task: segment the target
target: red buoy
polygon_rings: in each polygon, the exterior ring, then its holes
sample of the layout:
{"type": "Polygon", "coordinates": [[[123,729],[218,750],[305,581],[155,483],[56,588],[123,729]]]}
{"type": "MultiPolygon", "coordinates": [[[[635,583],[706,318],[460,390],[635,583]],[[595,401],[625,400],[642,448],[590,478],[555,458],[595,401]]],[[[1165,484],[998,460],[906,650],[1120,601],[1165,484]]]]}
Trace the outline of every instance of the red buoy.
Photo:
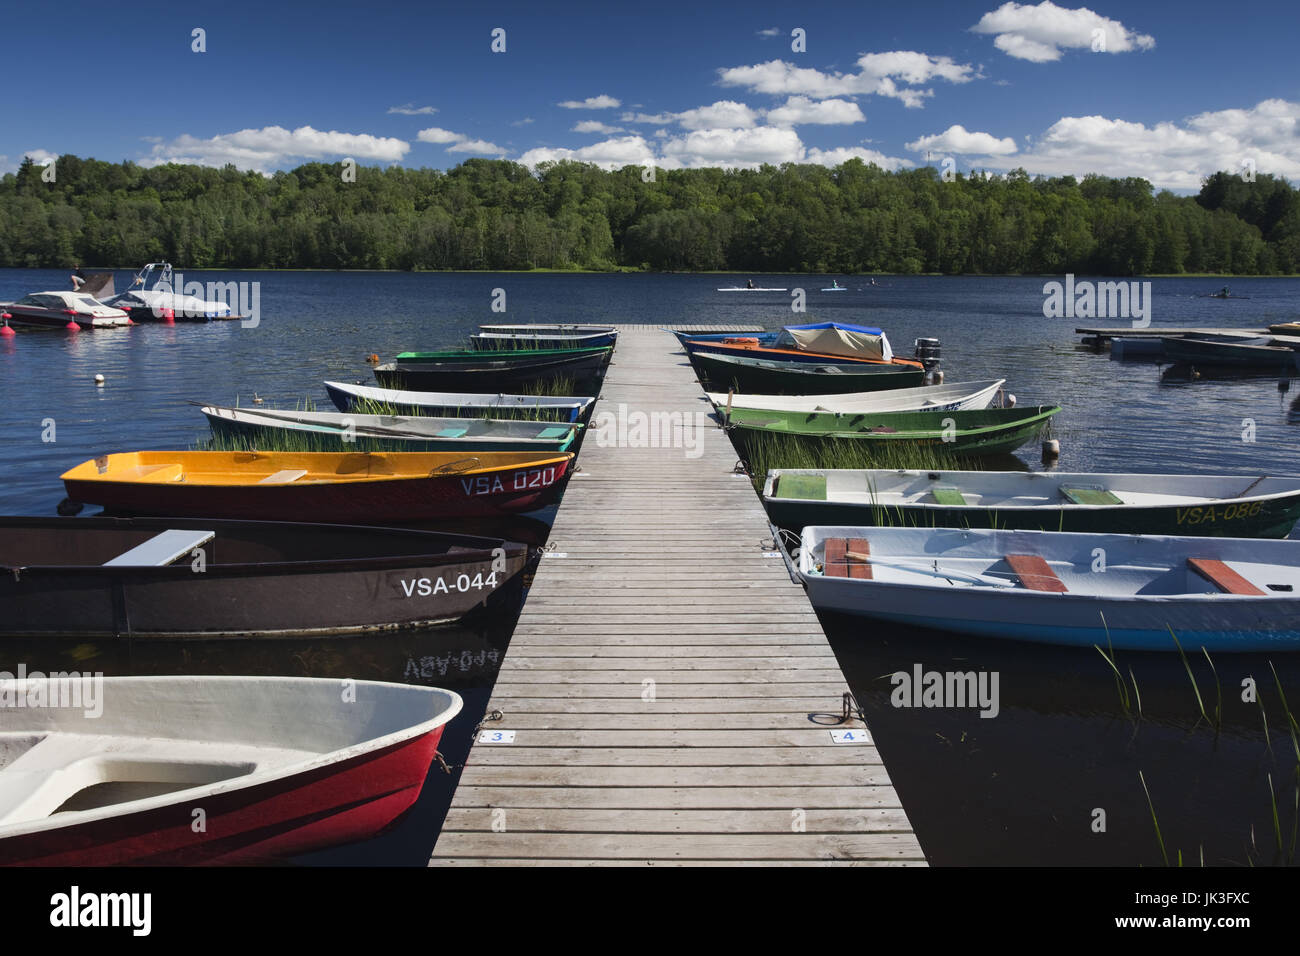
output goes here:
{"type": "Polygon", "coordinates": [[[80,326],[74,321],[69,321],[65,328],[70,331],[80,331],[80,326]]]}
{"type": "Polygon", "coordinates": [[[7,338],[12,337],[16,334],[12,328],[6,324],[0,327],[0,338],[7,338]]]}

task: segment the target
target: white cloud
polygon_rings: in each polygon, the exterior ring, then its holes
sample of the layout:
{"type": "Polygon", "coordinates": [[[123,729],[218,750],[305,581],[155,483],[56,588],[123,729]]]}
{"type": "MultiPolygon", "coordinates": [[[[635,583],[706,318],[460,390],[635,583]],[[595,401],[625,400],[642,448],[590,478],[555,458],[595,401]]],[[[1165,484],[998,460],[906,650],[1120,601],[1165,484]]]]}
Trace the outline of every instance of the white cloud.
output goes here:
{"type": "Polygon", "coordinates": [[[767,37],[772,37],[780,35],[781,31],[780,28],[773,27],[757,31],[756,35],[767,37]]]}
{"type": "Polygon", "coordinates": [[[625,131],[622,127],[610,126],[598,121],[592,120],[578,122],[572,129],[571,132],[584,133],[590,133],[611,134],[625,131]]]}
{"type": "Polygon", "coordinates": [[[150,155],[140,161],[142,165],[153,166],[171,162],[215,166],[231,163],[240,168],[263,172],[297,161],[345,157],[392,162],[400,161],[410,148],[410,144],[400,139],[334,131],[319,131],[307,125],[291,131],[277,125],[258,129],[248,129],[204,139],[185,134],[153,147],[150,155]]]}
{"type": "Polygon", "coordinates": [[[750,128],[693,130],[673,137],[662,129],[656,131],[654,144],[637,135],[613,138],[577,149],[541,146],[523,153],[517,161],[530,167],[546,161],[570,160],[593,163],[607,169],[616,169],[628,165],[653,165],[667,169],[691,167],[753,168],[765,163],[805,162],[833,166],[852,158],[859,158],[887,169],[896,169],[915,165],[906,159],[886,156],[873,150],[851,147],[824,150],[818,148],[806,149],[793,129],[762,126],[750,128]]]}
{"type": "Polygon", "coordinates": [[[464,134],[437,127],[421,130],[417,135],[418,141],[436,144],[450,144],[446,151],[450,153],[467,153],[502,156],[508,151],[503,148],[488,141],[477,139],[472,140],[464,134]]]}
{"type": "Polygon", "coordinates": [[[840,99],[831,99],[815,101],[803,96],[791,96],[783,106],[767,111],[766,120],[769,124],[779,126],[789,126],[805,124],[819,124],[838,125],[865,122],[865,117],[857,104],[851,101],[840,99]]]}
{"type": "Polygon", "coordinates": [[[675,121],[688,130],[698,130],[722,128],[746,128],[755,126],[758,114],[744,103],[728,100],[722,100],[706,106],[684,111],[675,115],[675,121]]]}
{"type": "Polygon", "coordinates": [[[622,122],[629,123],[661,125],[671,124],[677,121],[678,114],[667,112],[656,114],[649,114],[637,112],[625,112],[620,118],[622,122]]]}
{"type": "Polygon", "coordinates": [[[436,127],[420,130],[417,134],[417,141],[438,144],[459,142],[467,138],[462,134],[436,127]]]}
{"type": "Polygon", "coordinates": [[[654,161],[655,151],[641,136],[634,135],[615,138],[575,149],[555,147],[538,147],[523,153],[516,161],[529,166],[535,166],[543,162],[569,160],[592,163],[606,169],[617,169],[627,165],[642,165],[654,161]]]}
{"type": "Polygon", "coordinates": [[[609,95],[603,94],[579,101],[570,100],[557,103],[560,107],[568,109],[599,109],[616,108],[621,105],[621,101],[609,95]]]}
{"type": "Polygon", "coordinates": [[[526,117],[513,122],[510,125],[518,127],[529,125],[536,121],[531,117],[526,117]]]}
{"type": "Polygon", "coordinates": [[[438,112],[437,108],[430,106],[426,106],[416,107],[409,103],[402,106],[396,106],[388,108],[387,114],[416,115],[430,115],[438,112]]]}
{"type": "Polygon", "coordinates": [[[22,152],[22,156],[31,158],[34,164],[41,166],[46,166],[58,159],[58,154],[42,149],[33,149],[22,152]]]}
{"type": "Polygon", "coordinates": [[[1046,62],[1060,59],[1063,48],[1078,48],[1110,53],[1128,52],[1137,49],[1146,50],[1155,47],[1155,38],[1129,29],[1120,22],[1103,16],[1085,7],[1071,9],[1057,6],[1048,0],[1035,5],[1007,2],[995,10],[984,14],[978,23],[970,29],[976,33],[995,34],[994,46],[1011,56],[1033,62],[1046,62]]]}
{"type": "Polygon", "coordinates": [[[1017,148],[1013,137],[1000,138],[984,132],[968,131],[960,124],[951,126],[942,133],[921,137],[906,145],[907,149],[917,152],[933,151],[963,155],[1003,156],[1015,153],[1017,148]]]}
{"type": "Polygon", "coordinates": [[[947,56],[934,56],[912,51],[892,51],[862,55],[857,62],[864,76],[883,77],[895,77],[908,84],[917,85],[933,79],[940,79],[959,84],[970,81],[978,74],[970,65],[957,63],[947,56]]]}
{"type": "Polygon", "coordinates": [[[825,72],[811,68],[797,67],[785,61],[773,60],[754,65],[719,69],[719,81],[722,85],[746,87],[754,92],[782,95],[805,95],[819,100],[841,96],[876,95],[898,99],[909,108],[921,107],[925,98],[934,95],[932,90],[915,87],[936,78],[954,83],[964,83],[978,77],[978,72],[968,64],[960,64],[945,56],[936,56],[910,51],[864,54],[857,62],[859,73],[825,72]]]}
{"type": "Polygon", "coordinates": [[[452,153],[464,153],[481,154],[497,156],[504,156],[507,150],[493,143],[483,140],[475,140],[463,139],[448,147],[447,152],[452,153]]]}
{"type": "MultiPolygon", "coordinates": [[[[1013,162],[1033,174],[1081,176],[1091,172],[1116,177],[1132,176],[1147,179],[1157,187],[1191,191],[1199,189],[1202,178],[1219,170],[1241,171],[1245,160],[1252,160],[1257,173],[1270,173],[1295,181],[1300,180],[1300,103],[1272,98],[1247,109],[1235,109],[1197,114],[1180,123],[1165,121],[1152,126],[1100,116],[1062,117],[1013,162]]],[[[1009,168],[1006,160],[992,155],[984,165],[999,169],[1009,168]]]]}
{"type": "Polygon", "coordinates": [[[778,164],[786,162],[800,162],[804,151],[800,139],[792,129],[766,126],[749,129],[705,129],[692,131],[684,136],[670,139],[662,145],[664,159],[673,161],[674,165],[693,166],[751,167],[764,163],[778,164]]]}
{"type": "Polygon", "coordinates": [[[855,157],[868,164],[874,164],[886,170],[895,170],[914,166],[911,161],[901,158],[887,156],[877,151],[858,147],[839,147],[826,150],[814,148],[808,150],[804,161],[831,167],[837,166],[855,157]]]}

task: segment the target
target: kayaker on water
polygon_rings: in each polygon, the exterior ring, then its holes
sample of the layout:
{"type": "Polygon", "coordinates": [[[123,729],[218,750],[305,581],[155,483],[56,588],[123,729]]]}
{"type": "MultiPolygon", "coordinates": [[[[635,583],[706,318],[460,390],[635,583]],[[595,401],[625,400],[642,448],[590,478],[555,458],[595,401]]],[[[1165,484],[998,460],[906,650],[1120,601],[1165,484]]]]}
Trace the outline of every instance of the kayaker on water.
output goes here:
{"type": "Polygon", "coordinates": [[[748,289],[752,289],[754,288],[754,284],[752,279],[751,279],[747,281],[747,287],[748,289]]]}

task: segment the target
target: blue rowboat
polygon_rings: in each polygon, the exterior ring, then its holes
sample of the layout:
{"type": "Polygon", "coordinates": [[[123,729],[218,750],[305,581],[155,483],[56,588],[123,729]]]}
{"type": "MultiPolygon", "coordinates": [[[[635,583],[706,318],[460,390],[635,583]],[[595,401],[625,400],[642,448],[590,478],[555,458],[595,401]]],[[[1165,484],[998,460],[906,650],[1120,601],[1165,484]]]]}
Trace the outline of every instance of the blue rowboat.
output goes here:
{"type": "Polygon", "coordinates": [[[992,530],[889,528],[815,525],[803,528],[796,569],[816,609],[979,636],[1078,646],[1171,652],[1236,652],[1300,650],[1300,541],[992,530]]]}

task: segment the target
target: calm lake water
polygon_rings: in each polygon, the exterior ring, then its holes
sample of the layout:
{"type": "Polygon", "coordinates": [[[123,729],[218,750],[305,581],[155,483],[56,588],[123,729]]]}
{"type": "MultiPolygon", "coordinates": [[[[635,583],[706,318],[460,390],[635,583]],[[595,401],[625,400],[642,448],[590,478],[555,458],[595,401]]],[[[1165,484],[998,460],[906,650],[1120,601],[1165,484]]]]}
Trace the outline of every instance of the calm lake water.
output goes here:
{"type": "MultiPolygon", "coordinates": [[[[1119,362],[1080,346],[1075,325],[1128,325],[1125,319],[1044,319],[1043,278],[883,278],[837,277],[849,292],[820,293],[832,277],[754,276],[756,284],[808,289],[806,314],[794,315],[788,293],[719,294],[748,276],[297,273],[190,273],[189,280],[260,282],[260,324],[158,325],[73,334],[25,329],[0,343],[0,440],[5,451],[0,513],[52,515],[64,492],[57,476],[80,461],[111,451],[191,447],[207,435],[203,418],[189,401],[329,406],[321,380],[373,381],[365,356],[448,346],[486,322],[746,323],[768,327],[832,319],[883,326],[899,354],[910,355],[915,336],[940,338],[947,382],[1005,378],[1020,404],[1056,404],[1061,470],[1261,475],[1300,473],[1300,389],[1272,378],[1168,384],[1155,364],[1119,362]],[[491,311],[496,289],[505,289],[507,312],[491,311]]],[[[1097,653],[973,639],[829,618],[826,627],[928,856],[935,864],[1162,864],[1151,816],[1153,806],[1170,860],[1223,865],[1266,864],[1289,859],[1297,761],[1277,699],[1271,663],[1293,701],[1300,701],[1300,661],[1237,654],[1191,662],[1196,687],[1178,656],[1119,653],[1116,664],[1137,689],[1126,711],[1109,665],[1097,653]],[[918,664],[927,670],[979,670],[999,674],[1000,714],[983,720],[973,711],[892,708],[888,675],[918,664]],[[1241,700],[1245,679],[1257,680],[1272,737],[1266,737],[1259,704],[1241,700]],[[1271,773],[1286,850],[1279,856],[1272,820],[1271,773]],[[1201,719],[1197,689],[1212,719],[1201,719]]],[[[72,667],[109,673],[278,673],[402,680],[448,687],[466,696],[465,714],[449,729],[442,748],[450,762],[462,760],[508,642],[512,619],[392,638],[235,646],[0,645],[0,669],[72,667]]],[[[1250,327],[1300,319],[1300,279],[1233,279],[1231,300],[1202,298],[1224,284],[1215,279],[1156,279],[1153,285],[1152,325],[1250,327]]],[[[432,845],[456,780],[435,769],[415,812],[380,840],[314,855],[307,863],[423,864],[432,845]]],[[[65,270],[0,270],[0,301],[68,285],[65,270]]],[[[1026,467],[1041,468],[1035,447],[1020,455],[1026,467]]]]}

